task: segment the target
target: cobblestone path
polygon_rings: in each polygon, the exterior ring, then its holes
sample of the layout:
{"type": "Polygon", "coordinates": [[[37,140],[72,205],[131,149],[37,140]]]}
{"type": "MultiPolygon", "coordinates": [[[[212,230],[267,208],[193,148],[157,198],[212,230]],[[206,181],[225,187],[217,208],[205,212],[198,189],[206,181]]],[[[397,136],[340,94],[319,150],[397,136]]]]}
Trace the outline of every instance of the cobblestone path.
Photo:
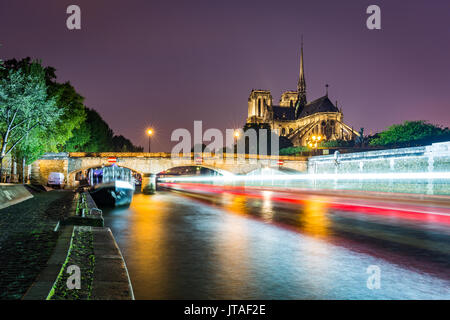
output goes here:
{"type": "Polygon", "coordinates": [[[33,198],[20,203],[0,210],[0,299],[20,299],[33,282],[47,262],[54,248],[58,234],[53,231],[58,221],[68,214],[74,195],[71,191],[58,191],[36,193],[33,198]]]}

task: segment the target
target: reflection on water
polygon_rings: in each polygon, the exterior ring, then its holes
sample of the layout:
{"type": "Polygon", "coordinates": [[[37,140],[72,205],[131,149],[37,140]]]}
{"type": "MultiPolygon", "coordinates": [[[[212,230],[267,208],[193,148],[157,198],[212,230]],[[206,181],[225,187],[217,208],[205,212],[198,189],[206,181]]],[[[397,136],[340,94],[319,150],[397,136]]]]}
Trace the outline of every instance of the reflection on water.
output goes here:
{"type": "Polygon", "coordinates": [[[304,207],[302,209],[302,213],[298,215],[303,231],[311,235],[318,237],[325,237],[328,233],[329,221],[326,202],[315,199],[310,199],[305,201],[304,207]]]}
{"type": "Polygon", "coordinates": [[[105,224],[111,228],[125,258],[137,299],[366,299],[417,298],[450,298],[448,281],[396,265],[383,258],[358,252],[345,247],[332,244],[328,239],[336,222],[327,208],[326,202],[312,199],[302,206],[296,205],[281,206],[273,202],[269,193],[251,201],[242,195],[222,194],[210,204],[168,192],[162,192],[152,196],[136,194],[130,208],[105,211],[105,224]],[[371,265],[378,265],[382,271],[381,290],[369,290],[366,285],[367,277],[366,269],[371,265]],[[280,226],[288,224],[292,228],[285,228],[280,226]]]}
{"type": "Polygon", "coordinates": [[[261,210],[262,219],[267,222],[272,222],[273,220],[274,213],[273,208],[273,204],[271,200],[272,191],[264,191],[262,192],[263,196],[263,202],[261,210]]]}
{"type": "MultiPolygon", "coordinates": [[[[129,246],[128,250],[133,253],[133,270],[139,270],[139,277],[145,277],[146,273],[145,270],[151,270],[154,279],[166,279],[167,275],[165,255],[161,254],[166,241],[166,237],[164,227],[164,220],[167,214],[167,208],[161,200],[155,197],[151,199],[151,203],[148,202],[149,198],[141,194],[137,194],[134,198],[132,203],[127,213],[133,213],[129,216],[130,220],[128,225],[129,231],[129,235],[127,239],[129,246]]],[[[147,287],[147,291],[153,296],[158,296],[164,293],[162,289],[156,281],[147,287]]]]}

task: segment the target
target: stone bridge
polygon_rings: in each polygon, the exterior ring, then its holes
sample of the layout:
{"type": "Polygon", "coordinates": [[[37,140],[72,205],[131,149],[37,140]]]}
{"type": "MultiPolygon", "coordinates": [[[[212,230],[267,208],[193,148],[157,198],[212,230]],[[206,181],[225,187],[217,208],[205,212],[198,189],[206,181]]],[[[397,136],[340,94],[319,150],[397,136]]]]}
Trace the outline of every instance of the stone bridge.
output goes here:
{"type": "Polygon", "coordinates": [[[213,156],[210,154],[185,154],[178,157],[174,157],[169,153],[92,153],[79,152],[75,153],[52,153],[46,154],[38,160],[33,163],[31,169],[31,182],[38,184],[46,184],[50,172],[60,172],[64,173],[67,180],[67,185],[72,187],[76,185],[75,178],[76,172],[109,164],[108,160],[115,157],[117,166],[125,167],[131,169],[145,177],[162,172],[168,169],[181,166],[198,166],[208,168],[217,171],[222,174],[246,174],[257,169],[270,167],[278,169],[280,168],[303,172],[307,171],[307,157],[277,156],[270,156],[231,154],[222,154],[213,156]]]}

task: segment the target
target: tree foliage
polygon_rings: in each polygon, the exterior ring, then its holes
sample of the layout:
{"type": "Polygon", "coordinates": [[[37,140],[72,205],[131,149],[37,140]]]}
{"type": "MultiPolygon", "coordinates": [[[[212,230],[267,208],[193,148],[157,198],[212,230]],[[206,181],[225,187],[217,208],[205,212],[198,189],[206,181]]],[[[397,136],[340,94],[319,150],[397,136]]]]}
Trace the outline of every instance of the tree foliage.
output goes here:
{"type": "Polygon", "coordinates": [[[299,146],[295,147],[289,147],[280,149],[279,155],[297,155],[302,153],[303,152],[307,152],[311,150],[308,147],[304,146],[299,146]]]}
{"type": "Polygon", "coordinates": [[[85,108],[84,99],[69,82],[61,83],[56,81],[56,70],[52,67],[43,67],[41,62],[26,58],[21,60],[12,59],[0,62],[0,163],[6,155],[13,154],[16,159],[23,159],[26,164],[30,164],[46,152],[75,151],[142,151],[142,148],[134,146],[129,140],[122,136],[114,136],[113,131],[96,111],[85,108]]]}
{"type": "Polygon", "coordinates": [[[5,62],[6,68],[1,72],[0,83],[0,137],[1,141],[0,150],[0,162],[7,155],[24,143],[25,140],[33,141],[43,134],[41,133],[50,129],[62,115],[62,111],[57,107],[55,97],[50,96],[47,91],[46,76],[45,69],[41,66],[39,62],[31,62],[21,68],[8,68],[8,64],[5,62]]]}
{"type": "Polygon", "coordinates": [[[343,148],[347,147],[351,147],[355,146],[355,141],[353,140],[348,141],[338,139],[340,140],[336,140],[324,141],[320,144],[321,147],[328,148],[336,148],[343,147],[343,148]]]}
{"type": "Polygon", "coordinates": [[[84,105],[84,98],[76,92],[72,85],[67,82],[63,84],[53,82],[50,87],[50,91],[56,98],[58,107],[63,110],[63,113],[55,127],[52,127],[52,131],[48,135],[52,137],[52,146],[59,151],[63,150],[64,146],[69,139],[74,136],[74,129],[79,128],[86,118],[86,109],[84,105]]]}
{"type": "Polygon", "coordinates": [[[115,135],[112,140],[113,150],[115,152],[143,152],[143,148],[135,146],[130,140],[121,135],[115,135]]]}
{"type": "Polygon", "coordinates": [[[392,146],[396,147],[403,146],[414,146],[430,144],[434,142],[442,141],[450,139],[450,130],[447,128],[442,128],[422,120],[423,121],[406,121],[402,124],[398,124],[388,127],[388,129],[377,134],[378,135],[370,140],[370,145],[375,146],[392,146]]]}
{"type": "Polygon", "coordinates": [[[84,151],[83,147],[88,144],[91,138],[91,134],[90,127],[87,118],[80,126],[73,131],[73,136],[68,140],[64,146],[63,151],[68,152],[77,152],[84,151]]]}
{"type": "Polygon", "coordinates": [[[72,137],[74,128],[79,127],[85,118],[85,108],[83,102],[84,98],[76,92],[72,85],[68,82],[61,84],[56,81],[55,69],[51,67],[43,67],[37,62],[33,62],[29,57],[21,60],[13,59],[5,61],[5,70],[28,73],[31,68],[32,64],[39,64],[44,76],[47,94],[48,98],[53,100],[58,110],[59,116],[55,117],[52,125],[40,130],[34,130],[34,135],[28,135],[16,148],[14,153],[17,158],[26,158],[26,163],[30,164],[46,152],[57,152],[62,150],[67,140],[72,137]]]}
{"type": "Polygon", "coordinates": [[[86,108],[87,118],[74,132],[73,136],[66,144],[64,150],[68,152],[75,152],[79,151],[88,152],[142,152],[143,148],[135,146],[131,143],[131,141],[120,135],[119,136],[115,136],[112,129],[109,126],[102,118],[99,113],[92,109],[86,108]]]}

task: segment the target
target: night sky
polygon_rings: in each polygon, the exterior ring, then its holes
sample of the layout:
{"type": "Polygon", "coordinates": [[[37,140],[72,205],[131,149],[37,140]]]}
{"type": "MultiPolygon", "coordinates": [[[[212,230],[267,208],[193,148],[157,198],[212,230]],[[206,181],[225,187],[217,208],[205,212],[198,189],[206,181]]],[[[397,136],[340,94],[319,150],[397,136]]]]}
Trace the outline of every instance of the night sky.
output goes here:
{"type": "Polygon", "coordinates": [[[370,1],[357,0],[301,1],[216,1],[160,1],[138,0],[123,1],[61,0],[0,0],[0,59],[31,57],[42,59],[43,64],[56,67],[59,81],[70,81],[85,99],[86,106],[97,110],[117,134],[123,134],[138,145],[147,146],[146,128],[151,125],[157,131],[151,151],[171,151],[170,134],[176,128],[193,129],[193,120],[203,120],[203,128],[240,128],[246,120],[248,95],[253,88],[270,89],[276,105],[283,90],[295,89],[298,77],[300,36],[304,36],[305,67],[308,101],[313,100],[325,94],[325,84],[329,84],[329,97],[343,108],[345,122],[356,129],[364,127],[366,133],[376,132],[392,124],[410,120],[424,120],[450,127],[450,0],[370,1]],[[69,31],[66,27],[66,7],[71,4],[80,5],[82,12],[82,31],[69,31]],[[382,30],[367,30],[365,9],[373,3],[381,7],[382,30]]]}

